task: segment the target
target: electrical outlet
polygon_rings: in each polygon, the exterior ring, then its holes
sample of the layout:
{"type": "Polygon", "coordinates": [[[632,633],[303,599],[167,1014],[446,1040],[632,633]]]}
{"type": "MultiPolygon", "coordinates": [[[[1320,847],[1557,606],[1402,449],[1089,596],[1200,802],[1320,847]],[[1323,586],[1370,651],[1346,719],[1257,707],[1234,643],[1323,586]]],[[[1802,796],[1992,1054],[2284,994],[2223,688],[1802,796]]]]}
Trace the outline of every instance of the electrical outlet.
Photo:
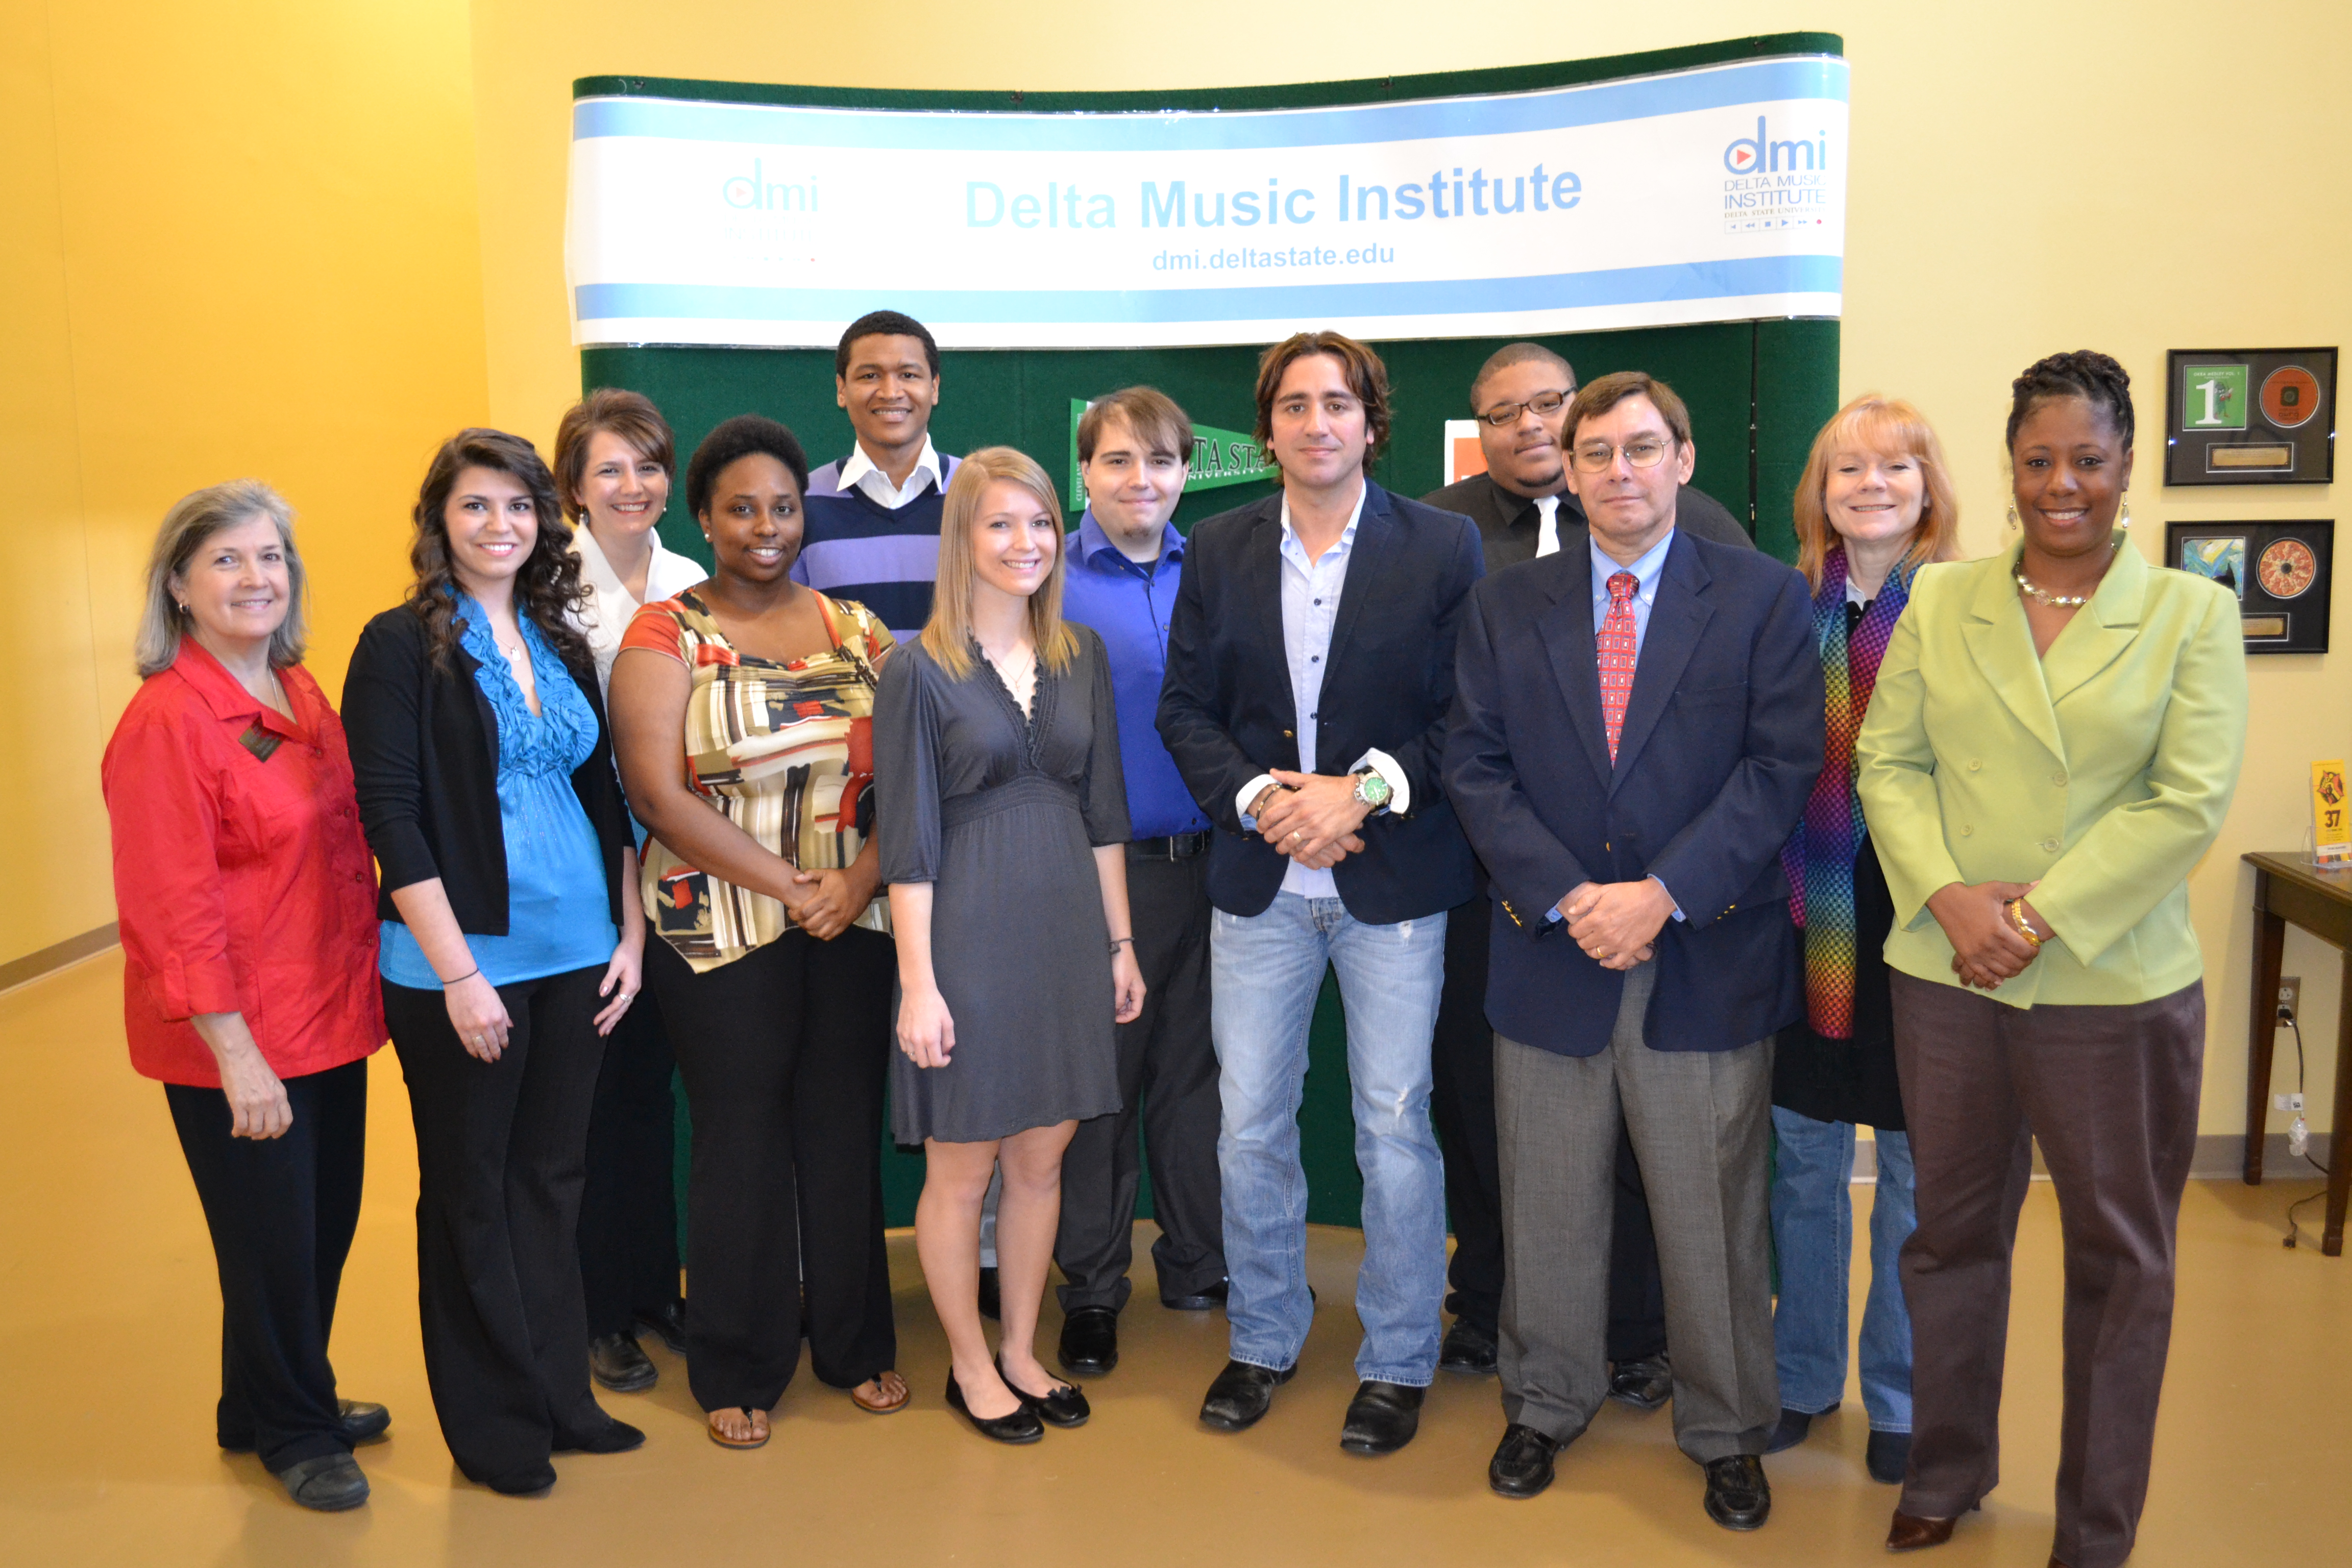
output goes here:
{"type": "Polygon", "coordinates": [[[2300,1016],[2300,976],[2284,976],[2280,983],[2278,992],[2278,1005],[2285,1012],[2299,1019],[2300,1016]]]}
{"type": "Polygon", "coordinates": [[[2273,1095],[2273,1110],[2284,1112],[2289,1109],[2288,1101],[2290,1097],[2285,1094],[2282,1093],[2273,1095]]]}

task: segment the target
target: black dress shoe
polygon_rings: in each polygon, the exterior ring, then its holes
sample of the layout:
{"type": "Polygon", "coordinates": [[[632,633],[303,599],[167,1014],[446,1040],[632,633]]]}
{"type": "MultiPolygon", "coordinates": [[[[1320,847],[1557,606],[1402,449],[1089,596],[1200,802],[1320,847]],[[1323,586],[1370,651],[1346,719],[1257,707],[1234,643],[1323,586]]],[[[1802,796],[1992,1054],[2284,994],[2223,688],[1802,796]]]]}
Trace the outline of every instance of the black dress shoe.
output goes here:
{"type": "Polygon", "coordinates": [[[489,1479],[485,1484],[492,1490],[506,1496],[533,1496],[545,1492],[556,1483],[557,1476],[552,1466],[545,1461],[540,1461],[502,1476],[489,1479]]]}
{"type": "Polygon", "coordinates": [[[583,1433],[558,1433],[551,1446],[553,1452],[577,1452],[588,1454],[611,1454],[631,1451],[642,1446],[646,1440],[645,1432],[627,1423],[608,1418],[604,1425],[583,1433]]]}
{"type": "Polygon", "coordinates": [[[358,1464],[348,1452],[338,1452],[299,1461],[274,1474],[292,1500],[304,1508],[318,1511],[341,1511],[367,1502],[371,1487],[358,1464]]]}
{"type": "Polygon", "coordinates": [[[1488,1476],[1491,1489],[1503,1496],[1517,1499],[1533,1498],[1548,1488],[1555,1478],[1555,1458],[1562,1445],[1546,1434],[1526,1425],[1510,1423],[1490,1462],[1488,1476]]]}
{"type": "Polygon", "coordinates": [[[1090,1417],[1090,1406],[1078,1384],[1061,1384],[1043,1394],[1034,1394],[1013,1384],[1005,1373],[1000,1357],[995,1364],[998,1373],[1011,1393],[1046,1425],[1062,1429],[1070,1429],[1084,1426],[1090,1417]]]}
{"type": "Polygon", "coordinates": [[[1107,1375],[1118,1364],[1118,1312],[1107,1307],[1078,1308],[1066,1315],[1059,1338],[1057,1352],[1059,1363],[1073,1374],[1090,1376],[1107,1375]]]}
{"type": "Polygon", "coordinates": [[[1160,1299],[1164,1308],[1183,1311],[1208,1311],[1225,1304],[1229,1295],[1229,1280],[1220,1279],[1211,1287],[1198,1293],[1172,1295],[1163,1294],[1160,1299]]]}
{"type": "Polygon", "coordinates": [[[971,1411],[951,1368],[946,1384],[946,1403],[960,1414],[982,1436],[1002,1443],[1020,1445],[1036,1442],[1042,1438],[1044,1427],[1040,1415],[1016,1390],[1012,1391],[1019,1403],[1014,1411],[1003,1417],[983,1418],[971,1411]]]}
{"type": "Polygon", "coordinates": [[[1663,1352],[1655,1356],[1615,1363],[1612,1367],[1608,1397],[1628,1406],[1650,1412],[1663,1406],[1672,1395],[1673,1379],[1669,1356],[1663,1352]]]}
{"type": "Polygon", "coordinates": [[[641,1310],[636,1315],[637,1322],[654,1332],[671,1353],[682,1357],[688,1353],[686,1328],[686,1302],[681,1299],[673,1300],[656,1310],[641,1310]]]}
{"type": "MultiPolygon", "coordinates": [[[[342,1438],[349,1445],[354,1447],[380,1440],[388,1431],[391,1416],[383,1405],[347,1400],[338,1400],[342,1438]]],[[[256,1445],[251,1436],[241,1434],[216,1437],[218,1445],[225,1451],[242,1454],[255,1452],[256,1445]]]]}
{"type": "Polygon", "coordinates": [[[1874,1481],[1890,1485],[1901,1485],[1906,1479],[1912,1436],[1908,1433],[1882,1432],[1872,1430],[1867,1439],[1865,1459],[1867,1472],[1874,1481]]]}
{"type": "Polygon", "coordinates": [[[1781,1452],[1807,1441],[1811,1424],[1816,1418],[1837,1409],[1838,1405],[1834,1404],[1820,1413],[1806,1413],[1784,1407],[1780,1412],[1777,1425],[1768,1439],[1764,1452],[1768,1455],[1781,1452]]]}
{"type": "Polygon", "coordinates": [[[1439,1363],[1439,1370],[1464,1374],[1487,1375],[1497,1371],[1497,1345],[1496,1334],[1458,1317],[1444,1339],[1439,1363]]]}
{"type": "Polygon", "coordinates": [[[1708,1516],[1726,1529],[1743,1531],[1759,1529],[1767,1521],[1770,1509],[1770,1491],[1759,1458],[1748,1455],[1733,1455],[1706,1463],[1705,1505],[1708,1516]]]}
{"type": "Polygon", "coordinates": [[[1417,1431],[1420,1411],[1426,1393],[1424,1388],[1372,1380],[1361,1382],[1348,1408],[1339,1444],[1345,1451],[1365,1456],[1379,1456],[1395,1452],[1410,1442],[1417,1431]]]}
{"type": "Polygon", "coordinates": [[[1231,1359],[1209,1387],[1200,1412],[1201,1422],[1222,1431],[1239,1432],[1255,1424],[1269,1409],[1274,1388],[1294,1377],[1297,1366],[1277,1371],[1231,1359]]]}
{"type": "Polygon", "coordinates": [[[613,1392],[634,1393],[654,1386],[658,1379],[658,1370],[645,1354],[634,1336],[623,1331],[594,1338],[590,1343],[590,1370],[596,1382],[613,1392]]]}
{"type": "Polygon", "coordinates": [[[1001,1319],[1001,1296],[998,1269],[993,1267],[982,1267],[979,1272],[978,1295],[978,1310],[983,1318],[992,1321],[1001,1319]]]}

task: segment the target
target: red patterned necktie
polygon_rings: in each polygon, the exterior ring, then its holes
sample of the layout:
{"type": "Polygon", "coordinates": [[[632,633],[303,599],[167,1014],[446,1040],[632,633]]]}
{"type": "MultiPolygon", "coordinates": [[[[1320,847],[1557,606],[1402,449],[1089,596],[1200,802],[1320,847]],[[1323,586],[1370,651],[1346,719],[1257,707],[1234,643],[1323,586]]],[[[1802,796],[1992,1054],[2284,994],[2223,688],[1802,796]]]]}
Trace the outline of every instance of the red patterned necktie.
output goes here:
{"type": "Polygon", "coordinates": [[[1597,654],[1606,734],[1612,766],[1616,759],[1623,721],[1634,677],[1636,659],[1636,630],[1632,601],[1639,583],[1633,574],[1618,571],[1606,581],[1612,602],[1597,639],[1597,654]]]}

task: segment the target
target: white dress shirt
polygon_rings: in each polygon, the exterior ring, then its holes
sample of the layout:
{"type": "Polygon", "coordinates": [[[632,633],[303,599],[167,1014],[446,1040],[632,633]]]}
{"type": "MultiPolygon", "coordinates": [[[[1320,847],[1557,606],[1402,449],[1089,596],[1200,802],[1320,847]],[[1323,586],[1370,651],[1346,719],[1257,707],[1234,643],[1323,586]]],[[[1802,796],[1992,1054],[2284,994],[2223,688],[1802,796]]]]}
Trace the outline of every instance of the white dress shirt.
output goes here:
{"type": "MultiPolygon", "coordinates": [[[[586,602],[574,622],[589,643],[595,663],[601,695],[608,696],[611,671],[624,635],[641,605],[619,577],[584,521],[573,528],[572,551],[580,558],[582,581],[588,591],[586,602]]],[[[663,546],[656,530],[648,534],[654,550],[646,573],[646,603],[668,599],[705,580],[709,574],[695,561],[663,546]]]]}
{"type": "MultiPolygon", "coordinates": [[[[1311,773],[1317,770],[1319,700],[1348,567],[1362,511],[1364,493],[1361,489],[1339,541],[1311,562],[1297,534],[1286,496],[1281,511],[1281,583],[1285,646],[1296,711],[1299,772],[1311,773]]],[[[1370,768],[1389,783],[1391,795],[1386,809],[1399,814],[1410,810],[1411,784],[1393,757],[1372,748],[1350,764],[1350,773],[1370,768]]],[[[1311,869],[1294,860],[1288,866],[1280,890],[1308,898],[1338,898],[1336,881],[1329,868],[1311,869]]],[[[1242,788],[1235,805],[1245,829],[1254,831],[1255,820],[1248,809],[1261,792],[1276,782],[1269,772],[1259,775],[1242,788]]]]}
{"type": "Polygon", "coordinates": [[[855,444],[852,455],[842,466],[838,482],[845,490],[855,486],[885,510],[896,510],[904,507],[922,492],[926,478],[944,493],[941,461],[928,434],[919,457],[903,488],[894,485],[887,473],[871,460],[861,443],[855,444]]]}

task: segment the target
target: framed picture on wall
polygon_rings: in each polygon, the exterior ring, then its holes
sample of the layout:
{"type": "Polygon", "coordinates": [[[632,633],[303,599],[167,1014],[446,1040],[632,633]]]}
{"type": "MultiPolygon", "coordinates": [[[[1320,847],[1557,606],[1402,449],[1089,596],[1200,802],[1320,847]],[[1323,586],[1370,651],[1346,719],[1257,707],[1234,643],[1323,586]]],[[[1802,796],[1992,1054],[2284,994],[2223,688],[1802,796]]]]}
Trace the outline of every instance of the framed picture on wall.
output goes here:
{"type": "Polygon", "coordinates": [[[2175,486],[2328,483],[2333,478],[2336,355],[2335,347],[2284,350],[2169,351],[2168,361],[2165,484],[2175,486]]]}
{"type": "Polygon", "coordinates": [[[2327,652],[2332,578],[2332,520],[2168,523],[2164,565],[2213,580],[2232,591],[2239,600],[2247,654],[2327,652]]]}

